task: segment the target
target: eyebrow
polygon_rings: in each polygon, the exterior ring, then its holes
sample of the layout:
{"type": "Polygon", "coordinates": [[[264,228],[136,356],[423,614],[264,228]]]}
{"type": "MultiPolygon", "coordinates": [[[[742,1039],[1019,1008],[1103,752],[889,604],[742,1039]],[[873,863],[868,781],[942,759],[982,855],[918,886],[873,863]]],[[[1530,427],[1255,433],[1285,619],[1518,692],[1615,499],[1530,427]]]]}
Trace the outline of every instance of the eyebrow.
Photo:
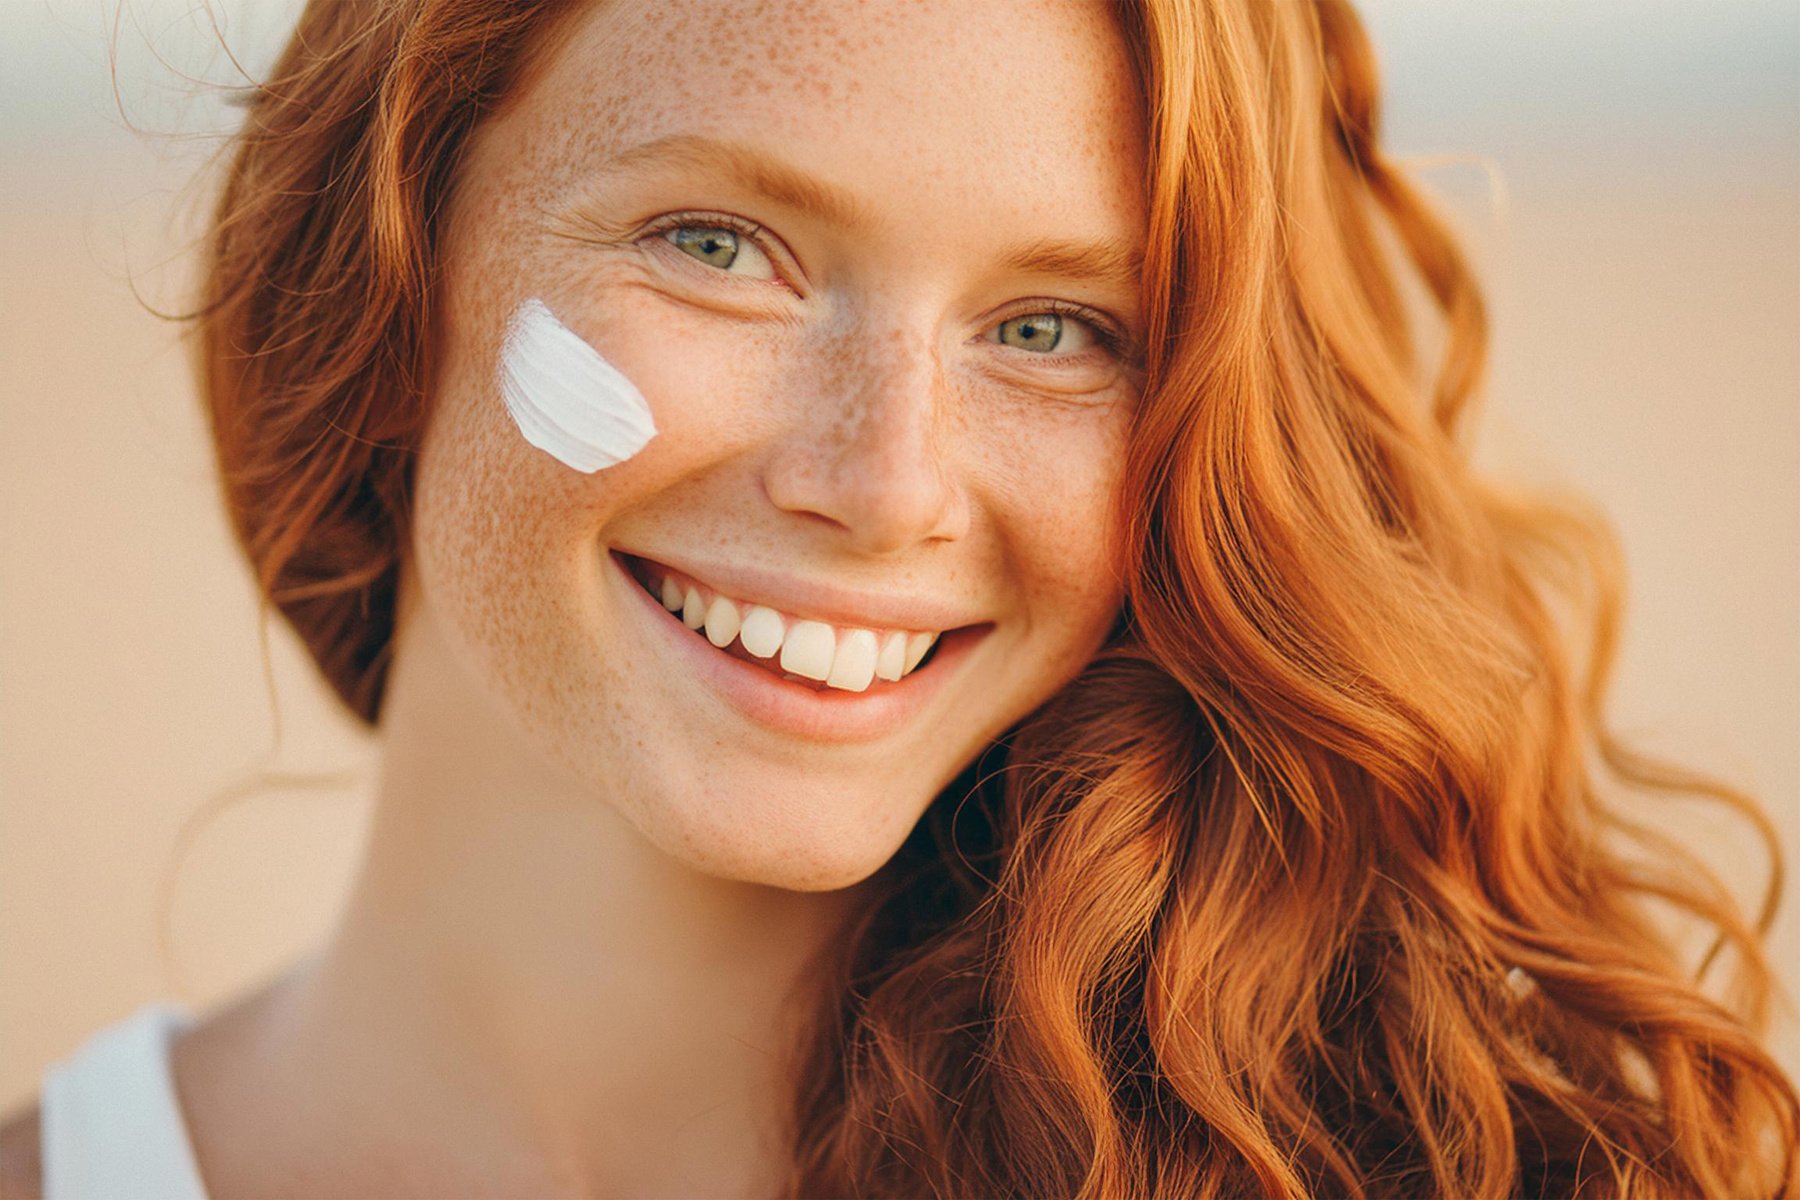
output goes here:
{"type": "Polygon", "coordinates": [[[1091,279],[1134,295],[1139,289],[1143,266],[1143,252],[1112,240],[1088,243],[1049,239],[1041,239],[1014,247],[1002,260],[1002,266],[1017,272],[1091,279]]]}
{"type": "Polygon", "coordinates": [[[601,169],[616,172],[641,172],[664,165],[719,172],[737,177],[744,184],[809,217],[855,231],[867,231],[877,223],[866,205],[848,192],[818,180],[800,170],[766,156],[744,144],[691,134],[666,135],[631,147],[609,158],[601,169]]]}
{"type": "MultiPolygon", "coordinates": [[[[664,165],[725,173],[783,205],[817,221],[855,232],[868,232],[878,224],[870,207],[855,195],[744,144],[695,134],[670,134],[627,148],[605,161],[603,172],[641,173],[664,165]]],[[[998,265],[1013,272],[1088,279],[1136,295],[1143,267],[1143,251],[1116,239],[1088,242],[1041,237],[1009,248],[998,265]]]]}

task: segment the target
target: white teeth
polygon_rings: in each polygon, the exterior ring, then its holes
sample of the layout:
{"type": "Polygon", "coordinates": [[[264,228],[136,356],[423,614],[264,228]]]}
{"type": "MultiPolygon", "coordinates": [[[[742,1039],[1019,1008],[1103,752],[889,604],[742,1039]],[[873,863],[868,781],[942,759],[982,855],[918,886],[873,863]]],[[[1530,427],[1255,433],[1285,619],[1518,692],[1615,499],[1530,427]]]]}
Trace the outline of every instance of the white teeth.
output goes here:
{"type": "Polygon", "coordinates": [[[706,610],[704,623],[707,638],[716,648],[726,648],[738,634],[741,624],[741,618],[737,606],[724,596],[717,596],[706,610]]]}
{"type": "Polygon", "coordinates": [[[884,636],[881,642],[874,669],[875,675],[884,680],[895,681],[900,679],[904,673],[907,636],[904,631],[893,631],[884,636]]]}
{"type": "Polygon", "coordinates": [[[698,588],[665,575],[658,588],[661,603],[691,630],[701,631],[716,648],[727,649],[735,639],[754,657],[767,659],[779,655],[779,665],[788,676],[823,682],[836,689],[860,692],[869,688],[874,680],[897,681],[916,668],[940,635],[934,632],[889,631],[879,634],[867,628],[836,629],[828,623],[808,619],[794,620],[790,626],[778,611],[762,605],[741,606],[722,594],[705,601],[698,588]]]}
{"type": "Polygon", "coordinates": [[[826,682],[831,687],[860,692],[868,688],[873,680],[877,655],[877,636],[868,629],[851,629],[838,642],[826,682]]]}
{"type": "Polygon", "coordinates": [[[910,634],[907,640],[904,664],[903,668],[904,672],[911,672],[936,640],[938,634],[930,632],[919,632],[910,634]]]}
{"type": "Polygon", "coordinates": [[[825,680],[831,671],[836,641],[835,634],[831,626],[822,622],[810,620],[798,620],[788,631],[782,646],[780,664],[783,669],[816,680],[825,680]]]}
{"type": "Polygon", "coordinates": [[[752,605],[743,614],[741,627],[738,636],[745,649],[757,658],[769,658],[782,648],[784,631],[781,617],[775,610],[759,605],[752,605]]]}

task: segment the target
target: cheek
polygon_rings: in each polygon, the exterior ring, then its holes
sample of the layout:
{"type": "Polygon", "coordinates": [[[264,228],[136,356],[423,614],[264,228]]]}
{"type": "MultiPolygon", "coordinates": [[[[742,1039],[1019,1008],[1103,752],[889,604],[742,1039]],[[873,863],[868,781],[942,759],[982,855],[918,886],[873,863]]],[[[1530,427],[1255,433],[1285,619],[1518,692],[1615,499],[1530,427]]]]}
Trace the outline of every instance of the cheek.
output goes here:
{"type": "Polygon", "coordinates": [[[746,368],[780,362],[789,354],[776,334],[746,333],[721,342],[717,319],[677,307],[626,281],[573,274],[565,262],[514,255],[509,268],[492,255],[467,274],[483,281],[482,288],[455,289],[444,311],[436,395],[414,482],[413,544],[423,593],[516,693],[530,691],[547,670],[566,676],[570,662],[582,659],[581,632],[595,627],[592,580],[606,524],[623,511],[637,510],[650,525],[664,509],[679,516],[685,506],[664,503],[683,487],[767,435],[770,381],[746,368]],[[657,433],[630,458],[587,474],[528,443],[502,398],[499,368],[501,336],[513,308],[530,296],[544,296],[558,317],[628,377],[652,409],[657,433]]]}
{"type": "Polygon", "coordinates": [[[1125,402],[1099,409],[1051,408],[1039,403],[1007,420],[998,417],[983,440],[987,457],[996,467],[993,506],[997,521],[1005,523],[1010,575],[1023,590],[1022,607],[1030,623],[1029,634],[1063,642],[1083,656],[1100,646],[1123,600],[1123,533],[1119,510],[1129,409],[1125,402]]]}
{"type": "MultiPolygon", "coordinates": [[[[499,345],[506,314],[485,297],[447,309],[434,397],[414,481],[413,548],[421,598],[488,678],[496,680],[525,707],[540,707],[532,698],[570,674],[568,664],[586,661],[577,642],[589,615],[582,611],[594,550],[585,535],[619,499],[617,473],[628,469],[629,461],[585,475],[525,441],[501,397],[498,370],[499,345]]],[[[511,289],[502,285],[492,291],[505,296],[511,289]]]]}
{"type": "Polygon", "coordinates": [[[516,570],[527,562],[542,562],[571,518],[588,502],[592,477],[570,470],[523,440],[499,398],[494,371],[494,339],[474,339],[451,329],[434,407],[422,444],[415,488],[415,543],[422,560],[459,577],[516,570]]]}
{"type": "Polygon", "coordinates": [[[660,432],[638,455],[611,471],[636,494],[644,495],[756,449],[778,433],[784,410],[781,370],[803,354],[799,336],[771,322],[731,322],[714,313],[667,299],[646,286],[628,282],[585,286],[569,303],[590,312],[589,323],[607,356],[630,376],[651,403],[660,432]]]}
{"type": "Polygon", "coordinates": [[[570,591],[558,578],[569,574],[561,562],[556,485],[528,457],[540,453],[523,446],[513,431],[464,401],[460,387],[445,387],[422,446],[414,492],[413,549],[421,599],[484,665],[483,673],[509,679],[513,695],[528,695],[553,656],[542,644],[547,615],[570,591]]]}
{"type": "Polygon", "coordinates": [[[661,301],[640,287],[574,274],[556,261],[518,264],[512,273],[480,272],[486,285],[477,296],[458,296],[447,309],[436,401],[422,451],[418,495],[420,536],[472,550],[478,546],[516,567],[519,554],[541,555],[593,536],[613,514],[757,440],[768,384],[744,368],[777,360],[782,352],[771,337],[745,336],[721,345],[716,324],[661,301]],[[650,408],[657,432],[627,458],[590,472],[574,469],[528,441],[502,397],[499,369],[501,335],[512,307],[536,297],[546,298],[557,318],[630,380],[650,408]]]}

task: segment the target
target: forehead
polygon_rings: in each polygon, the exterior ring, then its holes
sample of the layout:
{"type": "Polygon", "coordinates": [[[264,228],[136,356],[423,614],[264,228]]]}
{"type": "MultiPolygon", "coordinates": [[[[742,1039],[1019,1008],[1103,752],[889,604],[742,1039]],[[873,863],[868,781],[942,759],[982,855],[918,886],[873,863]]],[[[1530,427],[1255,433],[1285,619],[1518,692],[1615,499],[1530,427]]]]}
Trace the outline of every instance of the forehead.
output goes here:
{"type": "Polygon", "coordinates": [[[648,141],[692,133],[774,150],[828,185],[868,200],[871,215],[886,222],[940,226],[1017,219],[1119,236],[1142,228],[1143,106],[1125,43],[1106,0],[604,0],[576,16],[514,112],[527,131],[536,177],[550,188],[648,141]]]}

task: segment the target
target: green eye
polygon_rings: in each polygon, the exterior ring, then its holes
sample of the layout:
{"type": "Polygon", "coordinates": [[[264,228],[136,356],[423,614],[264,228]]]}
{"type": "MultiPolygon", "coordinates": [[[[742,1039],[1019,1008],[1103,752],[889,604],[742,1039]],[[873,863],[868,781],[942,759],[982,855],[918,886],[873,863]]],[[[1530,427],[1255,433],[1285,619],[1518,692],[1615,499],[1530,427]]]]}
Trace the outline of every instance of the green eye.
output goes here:
{"type": "Polygon", "coordinates": [[[720,269],[729,269],[736,259],[739,249],[739,240],[736,231],[720,227],[684,226],[669,231],[664,235],[675,245],[693,257],[720,269]]]}
{"type": "Polygon", "coordinates": [[[1048,352],[1055,349],[1061,341],[1062,331],[1062,318],[1056,313],[1036,313],[1007,320],[999,326],[1000,342],[1018,348],[1038,352],[1048,352]]]}
{"type": "Polygon", "coordinates": [[[722,273],[750,279],[773,280],[777,275],[774,265],[759,245],[753,232],[722,223],[712,224],[697,221],[663,228],[657,235],[693,259],[722,273]]]}

